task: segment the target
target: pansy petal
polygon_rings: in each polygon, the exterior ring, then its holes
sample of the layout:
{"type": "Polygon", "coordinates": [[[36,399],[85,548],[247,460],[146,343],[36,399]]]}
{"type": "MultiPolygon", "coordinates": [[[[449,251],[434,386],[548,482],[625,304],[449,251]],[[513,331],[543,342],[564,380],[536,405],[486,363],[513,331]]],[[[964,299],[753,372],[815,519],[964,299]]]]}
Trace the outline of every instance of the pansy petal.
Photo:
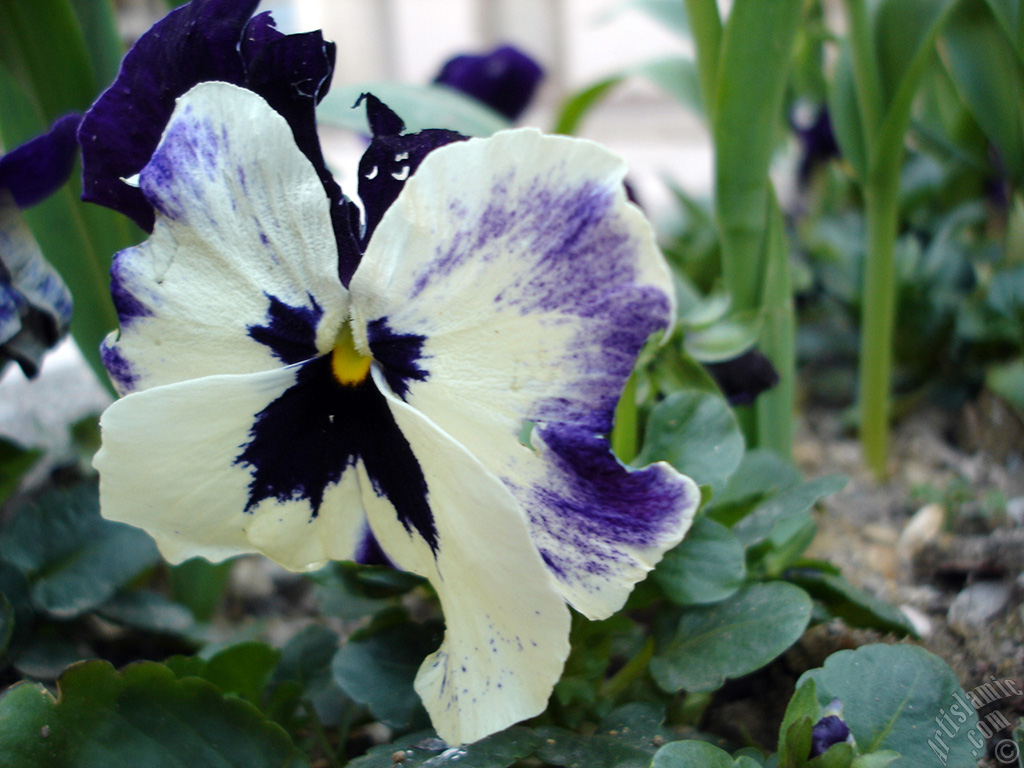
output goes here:
{"type": "Polygon", "coordinates": [[[316,32],[285,36],[275,30],[268,13],[249,20],[259,0],[194,0],[171,12],[144,34],[127,54],[116,79],[86,114],[79,135],[83,150],[84,198],[124,213],[151,232],[155,214],[141,193],[123,180],[133,177],[148,161],[173,110],[176,99],[200,82],[218,81],[243,86],[263,95],[290,124],[300,148],[316,167],[330,199],[340,205],[342,195],[326,169],[315,130],[314,104],[326,93],[333,70],[335,49],[316,32]]]}
{"type": "Polygon", "coordinates": [[[700,492],[695,483],[662,461],[636,471],[623,466],[611,453],[605,440],[577,427],[554,426],[535,429],[531,439],[536,453],[512,459],[505,479],[529,515],[533,540],[543,559],[555,577],[565,599],[584,615],[594,619],[607,617],[624,604],[634,584],[646,577],[667,550],[679,543],[690,524],[700,502],[700,492]]]}
{"type": "Polygon", "coordinates": [[[365,229],[362,239],[363,245],[370,240],[381,218],[400,193],[405,183],[415,172],[426,156],[439,147],[467,139],[460,133],[442,129],[429,129],[405,135],[403,121],[391,110],[372,94],[364,94],[356,105],[365,101],[369,126],[373,132],[373,138],[360,160],[358,188],[365,212],[365,229]]]}
{"type": "Polygon", "coordinates": [[[26,376],[36,376],[43,356],[69,329],[72,311],[72,297],[60,276],[45,259],[28,226],[8,191],[0,189],[0,361],[12,359],[18,362],[26,376]]]}
{"type": "Polygon", "coordinates": [[[327,199],[314,168],[296,147],[287,123],[256,94],[225,83],[203,83],[182,97],[153,158],[140,174],[140,188],[161,215],[149,241],[116,255],[112,271],[112,289],[121,324],[120,336],[106,345],[105,360],[116,384],[123,392],[220,373],[247,373],[305,360],[330,349],[347,310],[347,294],[337,278],[336,252],[327,199]]]}
{"type": "Polygon", "coordinates": [[[238,460],[241,447],[249,441],[251,428],[266,407],[295,385],[301,365],[253,374],[211,377],[158,387],[123,397],[111,405],[101,417],[103,443],[93,462],[101,475],[100,496],[104,517],[144,528],[155,538],[164,556],[173,563],[197,556],[216,561],[241,553],[262,552],[289,569],[302,570],[321,566],[330,559],[349,559],[361,541],[364,523],[355,473],[349,470],[324,490],[320,513],[314,516],[307,499],[266,498],[247,512],[255,468],[238,460]]]}
{"type": "Polygon", "coordinates": [[[382,220],[352,281],[353,313],[366,336],[356,340],[380,362],[393,389],[466,448],[513,490],[528,516],[538,547],[564,537],[558,565],[548,562],[568,601],[592,618],[606,616],[618,609],[631,587],[686,530],[698,500],[691,483],[666,466],[631,474],[612,458],[601,435],[610,431],[614,408],[642,344],[652,332],[664,329],[672,316],[671,281],[649,225],[624,195],[622,162],[594,144],[524,129],[444,147],[429,154],[382,220]],[[569,462],[550,446],[533,451],[518,440],[529,421],[540,425],[578,460],[569,462]],[[630,516],[623,506],[623,498],[653,505],[630,516]]]}
{"type": "Polygon", "coordinates": [[[0,157],[0,189],[8,190],[19,207],[29,207],[49,196],[66,182],[72,171],[78,148],[76,133],[82,118],[80,114],[71,114],[58,119],[48,132],[31,140],[0,157]]]}
{"type": "Polygon", "coordinates": [[[374,380],[386,399],[396,422],[412,448],[426,480],[426,498],[435,514],[436,548],[403,522],[388,496],[378,493],[360,464],[364,503],[373,532],[387,555],[401,567],[429,578],[441,599],[447,629],[443,645],[422,664],[415,685],[440,736],[451,744],[469,743],[543,711],[568,653],[569,614],[529,537],[523,516],[510,492],[459,444],[392,393],[379,370],[374,370],[374,380]]]}

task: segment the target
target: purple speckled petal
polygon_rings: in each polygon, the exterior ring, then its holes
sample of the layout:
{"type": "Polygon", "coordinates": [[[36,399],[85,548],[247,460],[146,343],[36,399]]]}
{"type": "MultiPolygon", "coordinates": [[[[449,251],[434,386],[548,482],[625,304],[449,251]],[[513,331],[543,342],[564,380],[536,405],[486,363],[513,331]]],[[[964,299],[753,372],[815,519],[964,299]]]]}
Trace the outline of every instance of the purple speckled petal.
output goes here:
{"type": "Polygon", "coordinates": [[[543,70],[538,63],[525,53],[512,46],[502,46],[486,54],[478,55],[458,55],[445,63],[433,82],[456,89],[478,100],[511,120],[515,120],[525,111],[544,76],[543,70]]]}
{"type": "MultiPolygon", "coordinates": [[[[261,94],[290,124],[297,143],[316,168],[329,196],[339,206],[343,196],[326,169],[316,135],[314,110],[316,102],[326,93],[333,69],[335,47],[316,33],[285,36],[275,30],[268,13],[249,20],[259,0],[195,0],[173,11],[142,36],[125,58],[117,78],[87,113],[78,134],[83,150],[84,199],[122,211],[151,232],[155,214],[140,191],[122,180],[134,176],[148,162],[173,111],[175,100],[199,82],[220,81],[246,87],[261,94]]],[[[338,217],[338,225],[348,227],[348,215],[338,217]]]]}
{"type": "Polygon", "coordinates": [[[700,491],[693,482],[663,462],[633,471],[619,463],[610,451],[606,440],[578,428],[558,426],[536,429],[532,442],[538,453],[536,462],[522,462],[520,474],[506,479],[530,518],[533,540],[568,601],[586,616],[607,616],[609,606],[623,604],[634,583],[643,579],[665,552],[680,542],[700,503],[700,491]]]}
{"type": "Polygon", "coordinates": [[[82,119],[79,114],[69,114],[57,120],[48,132],[31,140],[0,157],[0,189],[8,190],[19,207],[23,208],[33,205],[53,193],[66,182],[72,171],[77,150],[76,132],[82,119]]]}
{"type": "Polygon", "coordinates": [[[220,373],[245,373],[302,362],[330,350],[346,312],[347,294],[337,278],[336,252],[327,198],[313,166],[297,148],[287,122],[255,93],[227,83],[201,83],[181,98],[157,149],[139,177],[140,190],[158,214],[153,234],[145,243],[117,254],[112,269],[112,291],[121,326],[120,333],[105,344],[104,359],[121,393],[220,373]]]}
{"type": "Polygon", "coordinates": [[[381,491],[362,461],[357,465],[367,517],[380,547],[399,567],[429,578],[441,601],[446,623],[445,641],[421,666],[414,684],[439,735],[452,745],[476,740],[544,710],[568,652],[569,613],[530,538],[524,518],[508,489],[452,438],[392,393],[381,370],[374,368],[373,379],[423,471],[427,499],[433,511],[436,540],[432,542],[406,526],[392,496],[381,491]]]}
{"type": "MultiPolygon", "coordinates": [[[[375,324],[383,322],[392,337],[419,339],[397,351],[393,375],[402,381],[402,397],[466,447],[513,490],[533,528],[535,541],[549,552],[549,565],[568,601],[591,617],[606,616],[619,607],[632,586],[684,532],[698,500],[690,482],[666,466],[629,474],[616,463],[600,435],[609,432],[616,403],[647,336],[666,328],[672,315],[671,280],[649,224],[624,195],[622,162],[593,143],[523,129],[442,147],[428,155],[379,224],[351,284],[354,317],[372,346],[375,324]],[[622,494],[651,501],[650,518],[637,518],[634,542],[617,541],[616,522],[591,549],[580,549],[578,530],[598,537],[580,499],[612,516],[621,512],[615,499],[622,494]],[[540,425],[542,435],[566,435],[588,458],[570,463],[552,447],[535,451],[518,442],[526,421],[540,425]],[[556,566],[554,540],[563,533],[561,564],[556,566]],[[597,483],[594,473],[613,474],[615,482],[597,483]]],[[[377,359],[386,378],[392,363],[377,359]]]]}

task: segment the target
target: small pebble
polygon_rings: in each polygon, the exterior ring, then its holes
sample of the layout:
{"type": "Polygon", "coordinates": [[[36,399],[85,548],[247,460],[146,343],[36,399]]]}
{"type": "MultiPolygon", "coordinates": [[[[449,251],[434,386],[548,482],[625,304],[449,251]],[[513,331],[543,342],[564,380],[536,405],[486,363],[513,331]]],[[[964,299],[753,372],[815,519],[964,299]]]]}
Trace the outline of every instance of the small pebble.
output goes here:
{"type": "Polygon", "coordinates": [[[965,636],[975,633],[1000,613],[1009,603],[1012,591],[1010,584],[1000,581],[985,580],[973,583],[962,590],[956,597],[951,605],[947,616],[950,626],[965,636]]]}
{"type": "Polygon", "coordinates": [[[912,516],[900,534],[896,546],[897,552],[901,559],[908,561],[923,549],[926,544],[936,539],[941,532],[945,519],[945,510],[940,504],[932,503],[921,508],[912,516]]]}

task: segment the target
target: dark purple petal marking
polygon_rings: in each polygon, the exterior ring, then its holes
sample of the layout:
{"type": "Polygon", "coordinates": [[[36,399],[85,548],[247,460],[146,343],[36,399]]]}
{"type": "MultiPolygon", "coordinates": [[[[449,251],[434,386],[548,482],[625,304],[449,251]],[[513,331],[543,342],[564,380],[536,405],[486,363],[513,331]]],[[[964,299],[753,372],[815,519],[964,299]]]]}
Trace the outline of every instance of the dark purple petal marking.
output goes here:
{"type": "Polygon", "coordinates": [[[404,400],[409,388],[409,381],[425,381],[430,374],[420,365],[425,337],[417,334],[397,334],[389,326],[385,317],[369,322],[367,329],[370,349],[373,357],[381,365],[385,378],[393,392],[404,400]]]}
{"type": "Polygon", "coordinates": [[[248,333],[254,340],[270,348],[275,356],[284,363],[289,365],[310,360],[318,355],[316,344],[316,329],[324,312],[312,295],[307,294],[311,306],[292,307],[269,294],[265,294],[270,303],[266,325],[249,326],[248,333]]]}
{"type": "Polygon", "coordinates": [[[123,356],[117,347],[104,341],[100,349],[102,362],[118,392],[125,394],[134,390],[138,382],[139,377],[128,360],[123,356]]]}
{"type": "Polygon", "coordinates": [[[541,556],[556,577],[567,582],[577,581],[579,576],[614,576],[619,562],[628,556],[618,548],[657,549],[679,529],[681,511],[693,504],[691,487],[663,467],[653,466],[638,470],[630,470],[620,464],[610,452],[606,440],[582,429],[564,426],[539,427],[537,437],[544,442],[547,471],[544,480],[528,488],[517,489],[534,528],[545,535],[539,540],[541,556]],[[543,539],[557,543],[557,547],[544,545],[543,539]]]}
{"type": "Polygon", "coordinates": [[[121,328],[126,328],[139,318],[152,316],[152,311],[136,297],[128,286],[131,282],[131,276],[125,272],[129,267],[129,258],[127,253],[120,253],[115,255],[110,269],[112,298],[121,328]]]}
{"type": "Polygon", "coordinates": [[[71,114],[58,119],[49,131],[25,143],[0,157],[0,189],[6,189],[11,193],[17,206],[23,208],[31,206],[52,194],[66,182],[72,171],[78,148],[76,133],[82,118],[79,114],[71,114]]]}
{"type": "Polygon", "coordinates": [[[460,91],[478,100],[511,120],[517,119],[529,104],[544,75],[541,66],[525,53],[511,46],[502,46],[487,54],[456,56],[446,62],[434,81],[460,91]]]}
{"type": "Polygon", "coordinates": [[[431,129],[412,134],[402,135],[404,124],[398,116],[371,94],[364,94],[358,103],[366,101],[368,121],[374,136],[360,161],[358,191],[365,210],[365,224],[361,244],[364,250],[380,220],[401,191],[406,181],[416,170],[425,157],[433,150],[450,143],[469,138],[456,132],[438,129],[431,129]]]}
{"type": "Polygon", "coordinates": [[[385,399],[369,377],[353,387],[339,384],[332,375],[330,355],[305,362],[297,368],[296,383],[257,415],[248,441],[234,463],[253,468],[246,511],[250,512],[261,502],[270,498],[282,501],[304,499],[311,505],[313,518],[318,516],[326,487],[339,482],[344,472],[361,460],[375,492],[393,505],[401,523],[410,534],[417,532],[436,553],[439,539],[427,497],[427,485],[419,463],[393,417],[385,399]]]}

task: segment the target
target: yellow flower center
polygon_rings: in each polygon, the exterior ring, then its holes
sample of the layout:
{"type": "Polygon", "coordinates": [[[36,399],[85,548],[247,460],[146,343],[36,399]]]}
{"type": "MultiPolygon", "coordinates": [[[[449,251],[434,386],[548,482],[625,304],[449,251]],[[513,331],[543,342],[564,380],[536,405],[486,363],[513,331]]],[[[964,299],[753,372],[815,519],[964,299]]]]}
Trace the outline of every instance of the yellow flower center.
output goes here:
{"type": "Polygon", "coordinates": [[[339,383],[345,386],[354,386],[364,381],[369,372],[372,358],[362,354],[356,349],[349,322],[345,322],[337,338],[331,356],[332,371],[335,378],[339,383]]]}

